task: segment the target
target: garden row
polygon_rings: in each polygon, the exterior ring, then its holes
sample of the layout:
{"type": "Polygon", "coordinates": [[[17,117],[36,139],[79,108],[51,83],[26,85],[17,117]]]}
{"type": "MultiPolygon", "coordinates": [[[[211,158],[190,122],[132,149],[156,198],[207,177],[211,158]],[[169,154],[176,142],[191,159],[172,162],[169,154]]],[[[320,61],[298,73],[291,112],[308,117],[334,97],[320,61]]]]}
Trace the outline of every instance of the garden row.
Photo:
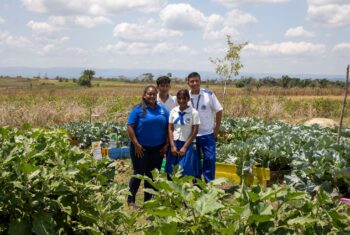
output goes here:
{"type": "Polygon", "coordinates": [[[147,202],[142,210],[135,212],[126,211],[125,206],[127,187],[114,182],[114,163],[107,160],[97,161],[89,154],[69,144],[67,132],[59,129],[51,130],[25,128],[19,129],[0,127],[0,186],[4,193],[0,195],[0,232],[11,234],[124,234],[141,231],[147,234],[322,234],[350,232],[350,207],[342,204],[321,188],[312,196],[308,193],[289,186],[275,186],[265,189],[256,186],[249,188],[244,185],[235,191],[234,196],[226,193],[216,185],[221,183],[221,179],[208,184],[200,181],[193,187],[191,177],[175,177],[168,182],[165,175],[154,172],[154,182],[142,176],[137,176],[151,182],[158,191],[150,190],[154,195],[154,200],[147,202]]]}
{"type": "Polygon", "coordinates": [[[301,190],[305,190],[309,192],[317,191],[320,187],[329,193],[338,194],[349,194],[350,178],[350,146],[349,129],[344,129],[340,143],[336,143],[337,133],[337,128],[322,128],[316,125],[309,127],[301,125],[292,125],[277,121],[264,122],[260,120],[248,118],[243,118],[239,119],[225,119],[222,126],[222,134],[219,139],[218,156],[218,161],[235,163],[242,174],[251,171],[253,166],[269,167],[271,171],[271,175],[285,175],[284,180],[290,185],[292,185],[301,190]]]}
{"type": "MultiPolygon", "coordinates": [[[[272,183],[285,181],[301,190],[312,192],[321,187],[329,193],[349,195],[350,179],[350,129],[345,128],[342,132],[342,136],[340,144],[336,143],[337,132],[337,128],[322,128],[316,125],[310,127],[301,125],[292,125],[277,121],[270,121],[266,122],[257,119],[247,118],[224,119],[221,129],[218,145],[218,162],[234,163],[237,167],[238,171],[237,173],[242,179],[246,179],[248,175],[256,174],[255,167],[260,167],[269,169],[272,183]]],[[[111,140],[110,136],[113,132],[118,137],[114,141],[117,146],[124,146],[128,145],[128,139],[125,125],[110,123],[68,123],[64,127],[68,132],[70,137],[76,140],[78,145],[82,148],[86,148],[90,147],[93,141],[102,141],[101,147],[108,147],[111,140]]]]}

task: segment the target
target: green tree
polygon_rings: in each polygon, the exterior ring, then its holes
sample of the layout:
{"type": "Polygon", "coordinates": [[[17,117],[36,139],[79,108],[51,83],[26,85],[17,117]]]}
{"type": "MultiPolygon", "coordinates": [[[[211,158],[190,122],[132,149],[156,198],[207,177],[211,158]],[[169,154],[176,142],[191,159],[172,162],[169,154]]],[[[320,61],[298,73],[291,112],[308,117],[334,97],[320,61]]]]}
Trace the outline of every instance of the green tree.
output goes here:
{"type": "Polygon", "coordinates": [[[241,65],[240,56],[241,51],[248,43],[246,42],[237,44],[232,41],[230,35],[227,35],[227,46],[228,46],[226,54],[222,59],[218,58],[214,59],[210,58],[209,60],[215,65],[215,70],[218,75],[224,80],[223,105],[224,108],[227,80],[229,80],[239,74],[239,70],[244,67],[242,63],[241,65]]]}
{"type": "Polygon", "coordinates": [[[141,78],[141,80],[146,83],[153,83],[154,81],[153,82],[154,75],[151,73],[145,73],[141,75],[142,80],[141,78]]]}
{"type": "Polygon", "coordinates": [[[91,87],[91,82],[94,77],[95,73],[95,72],[96,71],[87,69],[85,70],[84,70],[80,78],[79,79],[78,83],[80,86],[84,86],[91,87]]]}

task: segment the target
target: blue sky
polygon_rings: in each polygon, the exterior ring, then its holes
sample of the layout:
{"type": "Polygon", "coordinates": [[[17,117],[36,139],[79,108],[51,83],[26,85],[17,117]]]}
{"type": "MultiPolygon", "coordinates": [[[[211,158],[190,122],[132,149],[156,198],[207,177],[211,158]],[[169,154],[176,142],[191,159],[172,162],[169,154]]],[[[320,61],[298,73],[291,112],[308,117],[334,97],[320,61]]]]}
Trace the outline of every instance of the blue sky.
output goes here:
{"type": "Polygon", "coordinates": [[[225,53],[226,35],[230,34],[235,42],[250,42],[242,52],[243,72],[251,73],[318,74],[344,74],[346,64],[350,64],[350,0],[196,0],[170,1],[162,0],[1,0],[0,8],[0,67],[18,66],[35,67],[75,67],[98,68],[151,69],[214,71],[214,66],[209,62],[209,58],[222,57],[225,53]]]}

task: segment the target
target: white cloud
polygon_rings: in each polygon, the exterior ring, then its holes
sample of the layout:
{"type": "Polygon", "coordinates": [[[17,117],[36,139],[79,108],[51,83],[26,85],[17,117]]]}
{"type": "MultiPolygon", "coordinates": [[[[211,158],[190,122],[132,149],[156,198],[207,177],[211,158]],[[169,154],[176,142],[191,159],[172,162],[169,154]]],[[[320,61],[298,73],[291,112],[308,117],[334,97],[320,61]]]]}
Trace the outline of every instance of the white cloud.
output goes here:
{"type": "Polygon", "coordinates": [[[181,4],[170,4],[160,12],[160,17],[166,27],[173,29],[180,30],[184,31],[195,30],[203,31],[203,39],[220,39],[225,38],[226,35],[238,36],[239,33],[236,27],[247,24],[252,23],[256,23],[257,19],[252,15],[241,11],[236,9],[230,11],[224,16],[214,14],[206,16],[200,11],[187,4],[179,3],[181,4]]]}
{"type": "Polygon", "coordinates": [[[226,7],[233,8],[231,7],[235,7],[240,4],[252,4],[250,3],[256,4],[273,3],[285,3],[290,1],[288,0],[213,0],[213,1],[218,3],[226,7]]]}
{"type": "Polygon", "coordinates": [[[65,17],[61,16],[50,16],[48,19],[48,23],[51,25],[58,26],[56,27],[61,27],[65,26],[66,22],[67,21],[65,17]]]}
{"type": "Polygon", "coordinates": [[[8,48],[6,47],[13,48],[28,48],[32,46],[32,42],[28,39],[26,37],[18,36],[11,35],[9,32],[5,31],[0,31],[0,47],[3,47],[8,48]]]}
{"type": "Polygon", "coordinates": [[[316,34],[314,33],[306,30],[301,26],[297,26],[299,27],[291,28],[290,28],[286,31],[285,36],[288,37],[312,37],[316,34]]]}
{"type": "Polygon", "coordinates": [[[46,45],[40,49],[37,53],[40,55],[44,56],[53,55],[58,51],[58,47],[56,45],[52,44],[48,44],[46,45]]]}
{"type": "Polygon", "coordinates": [[[133,24],[124,22],[116,25],[113,31],[114,36],[125,41],[136,41],[143,42],[162,41],[167,40],[171,38],[178,37],[182,37],[183,33],[179,31],[167,29],[163,27],[151,19],[144,23],[140,24],[133,24]]]}
{"type": "Polygon", "coordinates": [[[160,13],[160,17],[164,24],[169,28],[177,30],[199,30],[204,28],[207,22],[207,19],[202,12],[194,8],[188,4],[180,3],[178,4],[170,4],[165,7],[160,13]]]}
{"type": "Polygon", "coordinates": [[[264,55],[285,55],[289,56],[298,55],[318,55],[324,53],[326,48],[325,45],[321,44],[316,44],[305,42],[291,42],[290,41],[286,42],[269,44],[253,44],[251,43],[246,46],[243,50],[247,53],[257,54],[264,55]]]}
{"type": "Polygon", "coordinates": [[[58,30],[55,26],[48,24],[50,23],[44,22],[36,22],[32,20],[27,23],[27,26],[32,29],[35,33],[44,34],[51,34],[56,31],[58,30]]]}
{"type": "Polygon", "coordinates": [[[59,38],[50,36],[50,37],[40,35],[36,35],[33,37],[33,41],[38,45],[46,45],[50,44],[59,45],[65,45],[70,39],[70,38],[66,36],[60,37],[59,38]]]}
{"type": "Polygon", "coordinates": [[[70,54],[81,56],[85,56],[89,54],[88,50],[82,49],[84,48],[74,47],[69,47],[71,48],[67,48],[67,52],[72,53],[70,54]]]}
{"type": "Polygon", "coordinates": [[[22,4],[28,9],[34,12],[43,13],[45,13],[47,10],[42,0],[22,0],[22,4]]]}
{"type": "Polygon", "coordinates": [[[113,22],[109,19],[105,17],[101,16],[97,17],[81,16],[76,16],[73,21],[76,26],[87,28],[91,28],[97,25],[102,24],[108,24],[113,22]]]}
{"type": "Polygon", "coordinates": [[[240,35],[240,34],[235,28],[231,27],[224,26],[224,27],[218,30],[206,30],[204,33],[203,38],[205,39],[214,40],[219,39],[223,39],[228,35],[230,35],[236,37],[240,35]]]}
{"type": "Polygon", "coordinates": [[[340,56],[346,57],[350,57],[350,43],[340,43],[336,45],[335,45],[332,50],[335,53],[340,56]]]}
{"type": "Polygon", "coordinates": [[[0,18],[0,24],[4,24],[5,23],[5,19],[1,17],[0,18]]]}
{"type": "Polygon", "coordinates": [[[43,13],[53,14],[58,15],[81,15],[98,16],[115,15],[119,13],[134,10],[146,11],[146,12],[159,10],[163,6],[166,4],[166,0],[131,0],[133,1],[125,0],[73,0],[75,1],[69,0],[22,0],[22,4],[28,9],[34,12],[43,13]]]}
{"type": "Polygon", "coordinates": [[[120,55],[136,56],[151,55],[161,55],[165,53],[185,53],[195,54],[196,51],[187,46],[182,44],[172,43],[166,43],[162,42],[160,43],[138,42],[130,42],[120,41],[114,45],[110,44],[104,47],[98,49],[98,52],[110,54],[115,56],[120,55]]]}
{"type": "Polygon", "coordinates": [[[234,9],[227,13],[225,21],[225,25],[230,26],[236,26],[243,25],[251,23],[256,23],[257,21],[257,19],[252,15],[241,11],[236,9],[234,9]]]}
{"type": "Polygon", "coordinates": [[[224,17],[217,15],[212,15],[207,18],[207,23],[203,37],[205,39],[222,39],[226,37],[226,35],[230,35],[236,37],[240,35],[240,34],[236,28],[242,25],[252,23],[256,23],[257,19],[253,15],[234,9],[227,13],[224,17]]]}
{"type": "Polygon", "coordinates": [[[307,0],[308,3],[314,5],[320,5],[335,4],[344,4],[348,2],[348,0],[307,0]]]}
{"type": "Polygon", "coordinates": [[[112,23],[111,20],[102,16],[96,17],[82,16],[70,16],[66,17],[62,16],[51,16],[48,18],[48,22],[36,22],[32,20],[27,23],[27,26],[33,30],[33,32],[40,34],[51,34],[55,32],[59,31],[69,26],[73,26],[87,28],[91,28],[97,26],[95,25],[104,24],[108,24],[112,23]]]}
{"type": "Polygon", "coordinates": [[[308,0],[308,12],[307,10],[308,19],[321,24],[336,27],[338,27],[350,25],[350,17],[349,19],[350,11],[350,6],[349,1],[341,0],[322,0],[318,1],[314,0],[308,0]]]}

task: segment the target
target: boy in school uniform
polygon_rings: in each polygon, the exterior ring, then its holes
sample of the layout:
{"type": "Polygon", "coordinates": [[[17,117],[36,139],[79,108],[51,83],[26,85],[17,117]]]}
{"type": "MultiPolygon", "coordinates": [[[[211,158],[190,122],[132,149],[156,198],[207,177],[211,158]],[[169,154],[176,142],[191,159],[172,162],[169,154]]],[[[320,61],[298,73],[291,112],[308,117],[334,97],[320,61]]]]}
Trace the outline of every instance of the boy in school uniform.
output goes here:
{"type": "Polygon", "coordinates": [[[215,175],[216,149],[216,141],[219,130],[221,123],[223,108],[216,96],[212,91],[205,89],[201,89],[201,79],[199,73],[193,72],[188,75],[187,80],[189,87],[191,88],[190,93],[191,98],[189,103],[193,108],[197,110],[199,114],[200,122],[199,128],[196,140],[197,150],[199,153],[203,152],[203,160],[202,173],[206,182],[214,181],[215,175]]]}
{"type": "Polygon", "coordinates": [[[157,96],[157,101],[165,106],[169,112],[176,106],[177,106],[176,96],[173,96],[169,94],[169,91],[171,88],[170,84],[171,82],[170,78],[167,76],[161,76],[156,80],[158,93],[157,96]]]}

